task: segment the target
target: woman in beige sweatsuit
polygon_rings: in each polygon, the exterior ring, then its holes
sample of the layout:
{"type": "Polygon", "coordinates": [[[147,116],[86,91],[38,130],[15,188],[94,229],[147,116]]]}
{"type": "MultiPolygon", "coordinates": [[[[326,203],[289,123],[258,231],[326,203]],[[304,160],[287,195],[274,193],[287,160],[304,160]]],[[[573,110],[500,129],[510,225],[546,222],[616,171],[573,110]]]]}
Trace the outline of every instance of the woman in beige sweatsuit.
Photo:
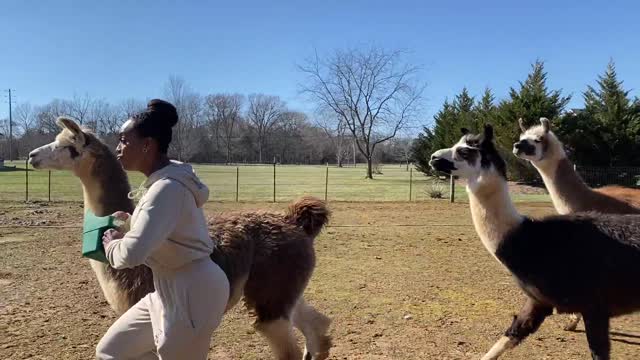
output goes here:
{"type": "MultiPolygon", "coordinates": [[[[220,323],[229,298],[229,285],[226,275],[209,257],[213,248],[201,206],[207,201],[209,193],[207,187],[198,179],[189,165],[169,160],[166,155],[171,138],[171,128],[177,121],[177,114],[174,106],[161,100],[151,100],[147,109],[126,122],[121,129],[120,141],[116,152],[125,169],[142,171],[148,178],[136,193],[140,199],[130,219],[130,230],[124,234],[114,231],[106,232],[103,240],[108,261],[115,268],[120,269],[144,264],[152,268],[155,291],[147,295],[118,319],[109,329],[97,346],[96,355],[98,359],[206,359],[212,334],[220,323]]],[[[122,219],[124,214],[116,214],[122,219]]]]}

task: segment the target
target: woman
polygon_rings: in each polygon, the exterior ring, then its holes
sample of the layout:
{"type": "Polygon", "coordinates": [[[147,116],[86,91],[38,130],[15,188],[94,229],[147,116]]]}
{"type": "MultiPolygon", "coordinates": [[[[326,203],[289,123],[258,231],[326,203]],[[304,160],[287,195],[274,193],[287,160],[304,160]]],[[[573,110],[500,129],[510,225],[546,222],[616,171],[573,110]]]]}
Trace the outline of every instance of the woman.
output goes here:
{"type": "MultiPolygon", "coordinates": [[[[142,172],[147,178],[139,190],[133,193],[140,197],[137,207],[130,217],[130,230],[123,234],[112,229],[104,234],[103,243],[108,261],[116,270],[144,264],[152,268],[155,291],[147,295],[118,319],[109,329],[97,346],[96,355],[98,359],[206,359],[212,334],[221,322],[229,296],[229,284],[225,274],[209,257],[213,248],[201,206],[208,200],[208,188],[198,179],[189,165],[169,160],[167,152],[172,136],[172,128],[178,121],[176,108],[166,101],[154,99],[149,102],[147,109],[126,121],[120,131],[120,139],[116,151],[118,159],[126,170],[142,172]]],[[[119,212],[114,215],[123,220],[129,219],[129,214],[119,212]]]]}

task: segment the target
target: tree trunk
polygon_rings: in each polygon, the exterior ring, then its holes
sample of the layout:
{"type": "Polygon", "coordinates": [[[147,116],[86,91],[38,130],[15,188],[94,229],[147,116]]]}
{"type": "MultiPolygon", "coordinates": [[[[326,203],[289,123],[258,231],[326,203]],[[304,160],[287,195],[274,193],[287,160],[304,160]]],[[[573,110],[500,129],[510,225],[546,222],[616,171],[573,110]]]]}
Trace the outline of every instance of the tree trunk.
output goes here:
{"type": "Polygon", "coordinates": [[[367,159],[367,178],[369,179],[373,179],[372,166],[372,159],[373,158],[369,157],[367,159]]]}

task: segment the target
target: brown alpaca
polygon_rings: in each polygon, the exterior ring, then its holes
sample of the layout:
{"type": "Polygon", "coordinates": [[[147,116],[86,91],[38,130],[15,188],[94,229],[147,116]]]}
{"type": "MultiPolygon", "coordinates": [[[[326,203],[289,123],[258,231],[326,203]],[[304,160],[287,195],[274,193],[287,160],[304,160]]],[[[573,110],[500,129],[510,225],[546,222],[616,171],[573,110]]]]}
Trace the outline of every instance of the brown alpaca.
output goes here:
{"type": "MultiPolygon", "coordinates": [[[[640,213],[640,190],[616,186],[607,186],[595,189],[589,188],[575,170],[567,156],[563,145],[550,129],[550,123],[548,119],[540,118],[542,124],[526,129],[521,118],[519,122],[521,130],[520,140],[514,144],[513,152],[516,156],[529,161],[539,172],[548,190],[556,210],[560,214],[567,214],[579,212],[594,211],[602,213],[625,214],[635,214],[640,213]]],[[[573,315],[570,323],[565,326],[565,330],[575,330],[580,320],[580,315],[573,315]]]]}
{"type": "MultiPolygon", "coordinates": [[[[211,237],[216,245],[211,257],[225,272],[231,285],[231,290],[227,310],[231,309],[242,297],[248,309],[256,318],[255,327],[268,341],[278,360],[323,359],[328,357],[331,342],[327,332],[331,320],[303,301],[303,293],[315,267],[314,240],[328,220],[330,213],[323,201],[310,197],[305,197],[292,203],[285,214],[261,211],[219,214],[209,220],[211,237]],[[300,351],[293,333],[292,324],[302,332],[306,341],[304,356],[300,351]]],[[[126,174],[110,149],[93,134],[81,128],[71,119],[59,118],[58,125],[63,129],[54,142],[34,150],[29,154],[31,164],[38,169],[70,169],[82,182],[85,207],[101,217],[119,211],[133,212],[134,204],[128,196],[130,188],[126,174]]],[[[106,264],[90,260],[104,295],[111,307],[120,315],[153,289],[152,273],[147,266],[139,266],[133,269],[117,270],[106,264]]]]}

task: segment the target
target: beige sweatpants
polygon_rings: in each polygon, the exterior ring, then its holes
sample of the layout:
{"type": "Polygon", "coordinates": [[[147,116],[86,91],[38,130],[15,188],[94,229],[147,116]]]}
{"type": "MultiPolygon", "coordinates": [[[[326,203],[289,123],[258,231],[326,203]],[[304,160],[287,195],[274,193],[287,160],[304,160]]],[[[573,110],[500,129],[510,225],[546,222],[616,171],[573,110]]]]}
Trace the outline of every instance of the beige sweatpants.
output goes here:
{"type": "Polygon", "coordinates": [[[182,359],[206,360],[213,331],[217,328],[221,321],[229,298],[229,284],[226,276],[220,268],[207,257],[185,266],[174,272],[160,271],[153,268],[155,291],[147,295],[120,317],[108,330],[96,348],[96,358],[100,360],[149,359],[171,360],[182,359]]]}

